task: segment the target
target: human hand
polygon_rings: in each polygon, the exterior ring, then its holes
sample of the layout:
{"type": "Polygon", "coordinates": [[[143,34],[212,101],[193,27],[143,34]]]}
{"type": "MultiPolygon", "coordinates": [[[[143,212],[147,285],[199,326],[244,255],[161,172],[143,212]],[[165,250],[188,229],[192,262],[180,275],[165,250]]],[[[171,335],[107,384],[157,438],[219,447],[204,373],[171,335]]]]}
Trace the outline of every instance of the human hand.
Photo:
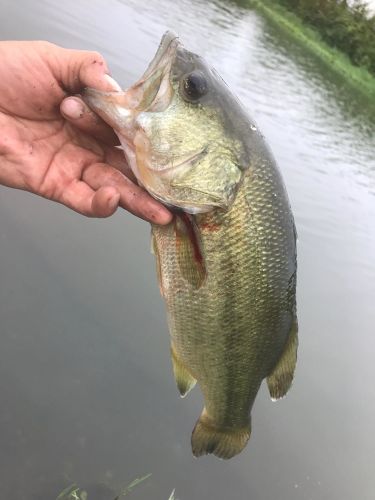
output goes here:
{"type": "Polygon", "coordinates": [[[108,70],[103,57],[94,52],[70,50],[45,42],[0,42],[0,58],[2,66],[0,85],[0,184],[29,191],[62,204],[84,215],[94,217],[106,217],[113,214],[119,206],[146,220],[160,224],[167,224],[173,218],[169,211],[139,187],[124,158],[123,153],[113,147],[119,142],[112,130],[77,98],[67,96],[78,93],[86,86],[105,91],[119,90],[118,86],[108,75],[108,70]]]}

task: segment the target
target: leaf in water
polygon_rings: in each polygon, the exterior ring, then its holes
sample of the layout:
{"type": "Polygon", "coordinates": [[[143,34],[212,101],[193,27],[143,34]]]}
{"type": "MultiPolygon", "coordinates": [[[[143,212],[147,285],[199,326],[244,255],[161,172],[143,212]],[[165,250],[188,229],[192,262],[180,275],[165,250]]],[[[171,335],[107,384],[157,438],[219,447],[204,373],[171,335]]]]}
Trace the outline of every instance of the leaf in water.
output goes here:
{"type": "Polygon", "coordinates": [[[76,484],[72,484],[72,485],[63,490],[58,496],[56,500],[87,500],[87,492],[84,491],[79,489],[79,488],[76,484]]]}
{"type": "Polygon", "coordinates": [[[131,492],[135,486],[139,485],[142,482],[151,477],[152,473],[148,473],[140,478],[137,478],[132,481],[120,494],[120,495],[115,498],[114,500],[120,500],[120,498],[125,496],[131,492]]]}
{"type": "Polygon", "coordinates": [[[127,489],[131,489],[145,480],[149,478],[152,474],[153,473],[149,473],[144,476],[143,477],[134,479],[128,486],[127,489]]]}

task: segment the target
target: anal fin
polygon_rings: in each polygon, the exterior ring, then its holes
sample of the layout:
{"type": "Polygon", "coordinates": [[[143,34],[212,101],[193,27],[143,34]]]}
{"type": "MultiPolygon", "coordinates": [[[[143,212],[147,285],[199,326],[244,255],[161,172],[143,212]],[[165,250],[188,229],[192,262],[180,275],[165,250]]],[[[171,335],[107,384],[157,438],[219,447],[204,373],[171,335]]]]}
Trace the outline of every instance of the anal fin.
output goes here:
{"type": "Polygon", "coordinates": [[[298,337],[298,325],[297,320],[295,317],[283,352],[277,364],[270,375],[267,378],[267,382],[271,398],[275,400],[279,399],[286,395],[292,384],[297,359],[298,337]]]}
{"type": "Polygon", "coordinates": [[[194,387],[197,381],[190,373],[183,363],[179,359],[172,344],[171,347],[171,359],[172,357],[173,370],[178,390],[179,390],[181,397],[185,397],[190,390],[194,387]]]}

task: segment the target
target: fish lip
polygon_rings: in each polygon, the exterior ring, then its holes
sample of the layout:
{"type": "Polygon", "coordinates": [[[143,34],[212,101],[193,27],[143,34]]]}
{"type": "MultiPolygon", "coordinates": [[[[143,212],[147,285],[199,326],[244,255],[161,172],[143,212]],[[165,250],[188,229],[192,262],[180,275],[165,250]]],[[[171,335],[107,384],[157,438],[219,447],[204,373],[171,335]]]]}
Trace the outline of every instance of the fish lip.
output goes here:
{"type": "Polygon", "coordinates": [[[177,50],[182,45],[177,34],[171,31],[167,31],[163,36],[158,48],[153,58],[145,71],[139,80],[130,87],[122,91],[106,92],[91,88],[85,88],[81,94],[84,101],[108,123],[108,124],[117,130],[116,124],[109,120],[107,114],[100,103],[103,99],[117,101],[122,100],[123,102],[117,106],[122,108],[122,116],[127,115],[129,120],[134,119],[137,113],[151,111],[158,96],[158,92],[163,81],[170,78],[171,67],[176,56],[177,50]],[[149,92],[154,83],[151,78],[156,76],[160,79],[156,92],[151,101],[146,107],[142,109],[142,105],[143,95],[149,92]],[[140,89],[140,95],[136,92],[140,89]],[[134,98],[130,97],[134,95],[134,98]]]}
{"type": "Polygon", "coordinates": [[[174,53],[171,55],[175,55],[178,46],[182,45],[177,34],[172,31],[168,31],[164,33],[158,48],[153,58],[149,64],[140,81],[147,79],[163,62],[163,60],[168,54],[169,51],[174,53]]]}
{"type": "Polygon", "coordinates": [[[153,112],[164,111],[168,106],[172,98],[174,93],[171,81],[171,70],[176,57],[178,48],[183,47],[177,35],[171,31],[167,31],[163,36],[155,55],[143,75],[128,91],[133,92],[140,91],[140,97],[138,102],[134,109],[137,112],[153,112]]]}

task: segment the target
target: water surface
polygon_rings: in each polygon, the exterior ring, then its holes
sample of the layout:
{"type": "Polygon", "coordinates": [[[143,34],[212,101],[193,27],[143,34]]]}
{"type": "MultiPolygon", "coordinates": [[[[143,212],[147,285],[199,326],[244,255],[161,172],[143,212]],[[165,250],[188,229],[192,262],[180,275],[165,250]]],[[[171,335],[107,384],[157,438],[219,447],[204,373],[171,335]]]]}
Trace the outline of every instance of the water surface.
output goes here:
{"type": "Polygon", "coordinates": [[[127,86],[142,74],[166,28],[176,30],[187,47],[201,54],[215,66],[255,118],[277,158],[287,186],[298,229],[299,272],[298,293],[300,348],[295,384],[287,398],[273,404],[263,386],[253,410],[253,435],[244,453],[226,463],[213,457],[193,459],[190,449],[190,433],[203,405],[198,389],[183,401],[178,397],[171,371],[165,311],[157,286],[147,224],[121,211],[109,220],[88,220],[56,204],[23,192],[0,188],[0,310],[1,324],[0,347],[0,498],[50,500],[73,480],[92,490],[89,499],[113,500],[113,495],[99,492],[99,482],[115,489],[150,471],[154,475],[135,490],[130,499],[166,499],[174,486],[180,500],[214,499],[219,500],[332,500],[373,499],[375,391],[374,337],[375,247],[375,125],[367,103],[344,86],[335,76],[256,13],[223,1],[214,2],[178,0],[65,2],[0,0],[0,31],[2,39],[46,39],[67,47],[100,50],[108,61],[115,78],[127,86]]]}

